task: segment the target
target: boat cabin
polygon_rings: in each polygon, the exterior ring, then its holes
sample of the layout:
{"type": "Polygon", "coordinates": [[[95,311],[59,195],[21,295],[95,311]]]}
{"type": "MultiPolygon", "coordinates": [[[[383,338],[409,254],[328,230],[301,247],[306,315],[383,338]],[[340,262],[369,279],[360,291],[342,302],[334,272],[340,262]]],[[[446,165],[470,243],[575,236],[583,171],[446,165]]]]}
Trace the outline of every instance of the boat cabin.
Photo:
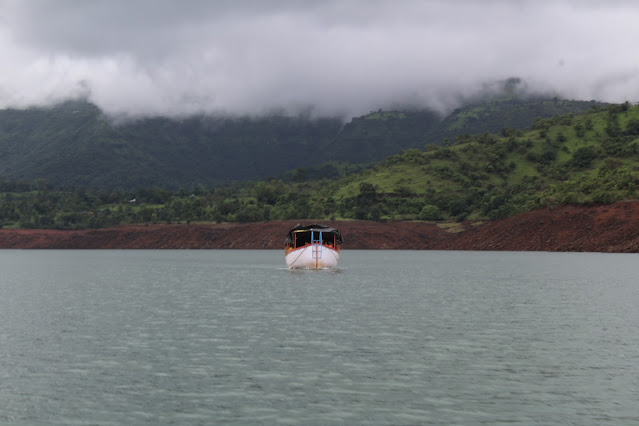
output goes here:
{"type": "Polygon", "coordinates": [[[320,244],[338,250],[342,242],[341,234],[337,229],[317,224],[306,225],[304,226],[298,224],[288,232],[285,241],[287,250],[295,249],[313,244],[320,244]]]}

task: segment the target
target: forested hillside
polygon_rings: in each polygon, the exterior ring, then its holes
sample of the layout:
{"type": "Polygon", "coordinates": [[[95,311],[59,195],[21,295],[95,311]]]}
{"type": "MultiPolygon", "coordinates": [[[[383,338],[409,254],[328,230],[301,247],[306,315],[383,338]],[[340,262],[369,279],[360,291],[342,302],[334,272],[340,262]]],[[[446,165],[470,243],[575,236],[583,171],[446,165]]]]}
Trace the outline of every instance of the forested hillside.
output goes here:
{"type": "Polygon", "coordinates": [[[429,146],[424,150],[412,149],[390,157],[382,164],[343,179],[330,197],[356,217],[374,219],[387,217],[432,220],[498,219],[545,206],[551,207],[568,204],[603,204],[639,198],[639,106],[611,105],[604,109],[594,106],[589,113],[579,116],[571,114],[536,121],[527,132],[505,127],[499,135],[490,134],[466,135],[456,138],[449,147],[429,146]]]}
{"type": "Polygon", "coordinates": [[[228,118],[197,117],[180,120],[157,118],[118,123],[114,123],[93,105],[81,102],[69,102],[50,109],[8,110],[0,111],[0,176],[13,180],[44,179],[56,186],[77,187],[118,188],[151,187],[156,186],[169,188],[190,187],[198,183],[208,185],[266,176],[293,168],[297,154],[308,154],[317,146],[324,145],[338,134],[342,124],[337,119],[309,120],[302,117],[228,118]]]}
{"type": "Polygon", "coordinates": [[[509,97],[489,100],[459,109],[443,119],[433,112],[412,110],[398,111],[380,111],[356,118],[344,125],[339,119],[312,119],[306,116],[292,117],[279,116],[234,118],[194,117],[182,120],[155,118],[115,123],[95,106],[84,102],[68,102],[55,107],[0,111],[0,176],[11,181],[44,179],[56,187],[77,187],[107,189],[124,189],[160,187],[169,189],[190,188],[197,184],[208,186],[270,177],[313,178],[342,175],[405,149],[422,147],[427,143],[439,145],[460,135],[498,131],[503,127],[523,128],[533,123],[536,118],[587,110],[594,102],[509,97]]]}
{"type": "Polygon", "coordinates": [[[59,191],[42,181],[29,184],[0,182],[0,220],[4,226],[14,227],[67,228],[100,227],[131,223],[251,222],[267,220],[300,219],[339,219],[459,221],[470,219],[478,220],[503,218],[544,206],[553,207],[569,204],[602,204],[639,199],[639,108],[626,103],[602,108],[596,105],[582,115],[569,114],[536,121],[529,129],[522,130],[504,127],[499,134],[460,135],[446,146],[428,145],[422,149],[409,149],[386,158],[384,162],[341,178],[287,181],[272,179],[212,187],[196,186],[190,191],[171,191],[159,188],[132,190],[82,190],[59,191]]]}

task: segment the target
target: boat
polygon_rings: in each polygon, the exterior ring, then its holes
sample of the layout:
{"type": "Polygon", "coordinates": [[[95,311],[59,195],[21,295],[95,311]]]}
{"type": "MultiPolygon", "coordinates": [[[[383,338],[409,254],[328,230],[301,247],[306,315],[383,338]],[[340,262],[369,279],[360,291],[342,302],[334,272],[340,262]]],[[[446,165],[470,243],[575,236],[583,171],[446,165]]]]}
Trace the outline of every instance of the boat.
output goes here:
{"type": "Polygon", "coordinates": [[[286,264],[289,269],[329,269],[336,268],[340,257],[340,246],[342,243],[341,233],[337,229],[319,224],[302,225],[298,224],[287,233],[285,240],[285,258],[286,264]]]}

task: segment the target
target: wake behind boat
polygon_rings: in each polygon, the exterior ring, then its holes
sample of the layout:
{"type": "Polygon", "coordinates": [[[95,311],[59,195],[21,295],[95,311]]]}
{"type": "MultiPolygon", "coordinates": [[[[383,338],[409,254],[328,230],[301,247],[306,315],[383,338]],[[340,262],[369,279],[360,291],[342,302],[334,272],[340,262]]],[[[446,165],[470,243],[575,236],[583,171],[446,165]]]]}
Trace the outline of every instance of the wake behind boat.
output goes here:
{"type": "Polygon", "coordinates": [[[340,248],[342,241],[341,233],[337,229],[318,224],[312,224],[303,226],[298,224],[287,233],[285,240],[285,259],[288,268],[295,269],[325,269],[336,268],[339,260],[340,248]]]}

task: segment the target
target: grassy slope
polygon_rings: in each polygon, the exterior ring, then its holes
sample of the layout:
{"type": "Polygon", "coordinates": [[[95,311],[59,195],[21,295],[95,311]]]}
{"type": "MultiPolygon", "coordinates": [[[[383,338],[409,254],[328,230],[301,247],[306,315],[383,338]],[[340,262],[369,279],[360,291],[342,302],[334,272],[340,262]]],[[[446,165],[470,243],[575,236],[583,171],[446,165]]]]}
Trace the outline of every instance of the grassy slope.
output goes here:
{"type": "Polygon", "coordinates": [[[336,191],[332,195],[337,201],[357,196],[362,183],[374,184],[382,198],[401,192],[424,198],[425,202],[436,204],[438,197],[444,195],[467,200],[470,205],[464,212],[471,218],[506,216],[540,206],[551,206],[568,203],[598,203],[637,198],[637,186],[639,182],[637,135],[627,129],[628,123],[639,119],[639,107],[612,106],[600,112],[592,111],[579,117],[571,115],[538,121],[528,132],[514,132],[509,137],[501,136],[478,135],[447,148],[435,148],[429,151],[410,150],[388,158],[385,163],[341,180],[336,191]],[[490,199],[497,197],[506,197],[506,203],[494,203],[496,208],[490,208],[490,199]],[[618,134],[608,131],[609,123],[618,122],[618,134]]]}

